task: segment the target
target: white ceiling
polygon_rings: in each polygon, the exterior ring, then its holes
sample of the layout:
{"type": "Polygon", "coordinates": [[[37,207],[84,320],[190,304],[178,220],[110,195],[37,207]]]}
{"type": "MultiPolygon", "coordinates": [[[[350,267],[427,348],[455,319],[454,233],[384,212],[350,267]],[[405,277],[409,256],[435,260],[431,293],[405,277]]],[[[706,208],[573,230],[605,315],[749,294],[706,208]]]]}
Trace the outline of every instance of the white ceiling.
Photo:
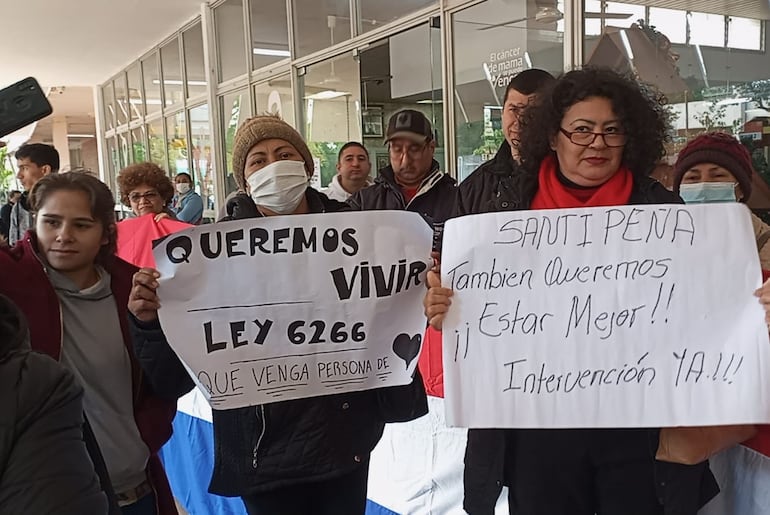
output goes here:
{"type": "Polygon", "coordinates": [[[0,87],[4,87],[27,76],[35,76],[43,87],[62,86],[92,86],[102,82],[200,13],[202,0],[82,0],[62,1],[40,0],[2,0],[2,43],[0,47],[0,87]]]}

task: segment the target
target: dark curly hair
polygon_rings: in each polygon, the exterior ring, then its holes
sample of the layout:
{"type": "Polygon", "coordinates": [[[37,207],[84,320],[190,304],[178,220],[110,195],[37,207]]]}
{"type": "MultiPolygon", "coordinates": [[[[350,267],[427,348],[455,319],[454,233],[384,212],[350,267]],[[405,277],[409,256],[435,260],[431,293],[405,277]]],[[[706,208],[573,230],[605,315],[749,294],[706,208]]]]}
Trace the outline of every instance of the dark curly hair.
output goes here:
{"type": "Polygon", "coordinates": [[[621,121],[624,131],[628,134],[627,142],[623,150],[622,163],[637,177],[648,176],[665,153],[664,144],[668,137],[668,113],[664,108],[665,98],[650,86],[641,83],[629,76],[608,69],[588,67],[563,73],[550,87],[538,95],[535,103],[524,112],[520,125],[520,136],[519,155],[530,188],[535,188],[540,164],[548,155],[552,155],[551,142],[558,132],[566,112],[573,105],[590,97],[602,97],[610,100],[614,113],[621,121]]]}
{"type": "Polygon", "coordinates": [[[144,162],[127,166],[119,172],[117,180],[121,202],[126,206],[130,208],[130,202],[128,197],[131,191],[140,186],[145,185],[156,189],[162,198],[164,203],[164,207],[168,206],[174,195],[174,186],[166,172],[154,163],[144,162]]]}
{"type": "Polygon", "coordinates": [[[117,250],[117,234],[113,195],[109,188],[90,171],[85,169],[79,169],[64,173],[59,173],[46,175],[37,182],[31,191],[29,201],[33,212],[38,212],[44,205],[49,196],[58,191],[72,191],[85,193],[88,198],[92,215],[96,220],[100,222],[107,237],[107,243],[101,247],[97,256],[97,262],[103,262],[107,258],[115,254],[117,250]]]}

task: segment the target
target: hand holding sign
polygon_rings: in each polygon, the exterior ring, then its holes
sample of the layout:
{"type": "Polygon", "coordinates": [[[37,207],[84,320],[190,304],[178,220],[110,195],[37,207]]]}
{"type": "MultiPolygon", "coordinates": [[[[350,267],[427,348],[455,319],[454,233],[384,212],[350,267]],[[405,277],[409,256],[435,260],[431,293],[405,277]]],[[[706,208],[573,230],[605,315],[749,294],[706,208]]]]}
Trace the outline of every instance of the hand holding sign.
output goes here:
{"type": "MultiPolygon", "coordinates": [[[[411,383],[426,323],[419,309],[432,241],[432,230],[417,213],[389,211],[346,214],[300,215],[243,220],[195,227],[162,240],[155,249],[163,307],[159,312],[161,324],[171,346],[193,373],[215,409],[227,409],[270,402],[411,383]]],[[[152,319],[160,301],[154,291],[158,277],[153,270],[142,270],[135,279],[131,309],[140,320],[152,319]]]]}
{"type": "Polygon", "coordinates": [[[128,309],[139,321],[148,322],[158,318],[158,309],[160,309],[160,302],[156,292],[159,285],[157,279],[161,276],[158,272],[151,268],[143,268],[134,274],[132,281],[132,289],[129,298],[128,309]]]}
{"type": "Polygon", "coordinates": [[[452,289],[441,287],[441,279],[440,272],[433,270],[429,270],[427,277],[427,284],[429,288],[423,300],[424,311],[430,325],[435,329],[440,331],[442,329],[443,321],[451,303],[452,289]]]}

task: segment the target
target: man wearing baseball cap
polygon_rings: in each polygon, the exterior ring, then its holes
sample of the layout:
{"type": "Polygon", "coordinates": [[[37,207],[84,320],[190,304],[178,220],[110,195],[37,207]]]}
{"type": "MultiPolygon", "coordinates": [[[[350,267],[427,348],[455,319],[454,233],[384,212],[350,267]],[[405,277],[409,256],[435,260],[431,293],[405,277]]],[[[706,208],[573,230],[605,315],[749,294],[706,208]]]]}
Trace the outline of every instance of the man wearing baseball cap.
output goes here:
{"type": "Polygon", "coordinates": [[[422,112],[410,109],[404,109],[393,114],[389,120],[385,141],[389,150],[390,165],[380,170],[374,184],[358,192],[347,201],[354,210],[406,210],[420,213],[430,223],[443,223],[451,213],[455,196],[455,180],[439,169],[439,163],[433,159],[436,145],[431,124],[422,112]]]}

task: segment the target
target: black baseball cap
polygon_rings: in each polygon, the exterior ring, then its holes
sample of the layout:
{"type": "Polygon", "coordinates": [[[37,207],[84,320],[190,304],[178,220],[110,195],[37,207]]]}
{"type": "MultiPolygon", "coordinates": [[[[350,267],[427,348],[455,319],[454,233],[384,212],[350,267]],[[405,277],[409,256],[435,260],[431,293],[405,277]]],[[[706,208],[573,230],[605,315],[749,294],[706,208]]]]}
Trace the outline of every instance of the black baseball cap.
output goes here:
{"type": "Polygon", "coordinates": [[[417,143],[424,143],[433,139],[433,133],[431,123],[423,113],[419,111],[410,109],[404,109],[393,114],[389,120],[386,135],[385,143],[397,138],[404,138],[417,143]]]}

